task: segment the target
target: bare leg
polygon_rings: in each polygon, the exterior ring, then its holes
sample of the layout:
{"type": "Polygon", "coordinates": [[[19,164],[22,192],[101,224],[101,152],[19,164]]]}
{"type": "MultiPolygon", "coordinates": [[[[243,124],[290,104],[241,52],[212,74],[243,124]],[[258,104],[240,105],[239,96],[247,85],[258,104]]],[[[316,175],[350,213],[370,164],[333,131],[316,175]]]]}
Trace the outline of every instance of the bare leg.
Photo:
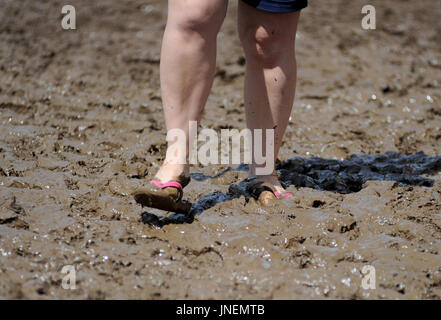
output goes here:
{"type": "MultiPolygon", "coordinates": [[[[199,121],[213,83],[216,59],[216,44],[217,34],[223,22],[227,10],[228,0],[168,0],[168,17],[162,46],[160,72],[162,96],[167,130],[176,129],[184,130],[188,142],[188,131],[189,121],[199,121]]],[[[175,179],[183,174],[188,175],[189,171],[189,165],[172,163],[174,159],[169,159],[169,154],[155,177],[162,182],[175,179]]],[[[188,157],[188,145],[187,147],[187,159],[188,157]]]]}
{"type": "MultiPolygon", "coordinates": [[[[300,12],[288,13],[270,13],[258,10],[239,1],[239,33],[246,57],[246,66],[245,89],[244,95],[247,123],[248,129],[274,129],[274,162],[277,158],[281,143],[288,123],[294,100],[296,81],[295,38],[300,12]]],[[[276,191],[283,193],[284,191],[275,175],[259,176],[258,179],[270,183],[276,191]]],[[[254,176],[257,165],[253,163],[250,167],[250,176],[254,176]]]]}

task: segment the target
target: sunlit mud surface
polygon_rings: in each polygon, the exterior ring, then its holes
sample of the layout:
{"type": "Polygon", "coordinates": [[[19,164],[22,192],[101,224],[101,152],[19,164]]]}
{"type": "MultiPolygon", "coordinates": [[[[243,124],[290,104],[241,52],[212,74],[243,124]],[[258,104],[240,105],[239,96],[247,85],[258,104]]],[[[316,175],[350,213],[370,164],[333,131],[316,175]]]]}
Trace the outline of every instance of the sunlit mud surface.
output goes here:
{"type": "MultiPolygon", "coordinates": [[[[368,31],[360,28],[362,1],[312,1],[302,15],[297,39],[298,85],[296,100],[279,159],[282,182],[294,196],[261,207],[246,191],[243,180],[247,177],[246,166],[194,166],[184,197],[193,204],[189,217],[138,206],[130,195],[136,187],[147,183],[157,170],[165,152],[165,132],[159,87],[159,58],[161,39],[166,17],[166,1],[129,0],[69,1],[77,10],[77,31],[63,31],[60,26],[62,1],[0,1],[0,298],[72,299],[101,298],[167,299],[184,298],[268,299],[277,298],[441,299],[441,14],[438,1],[372,1],[377,10],[377,29],[368,31]],[[62,289],[63,266],[76,266],[76,290],[62,289]],[[362,288],[362,267],[369,265],[376,268],[376,289],[362,288]]],[[[215,82],[201,126],[215,129],[244,128],[245,120],[242,99],[244,59],[236,31],[236,1],[230,1],[229,13],[219,36],[218,64],[215,82]]]]}

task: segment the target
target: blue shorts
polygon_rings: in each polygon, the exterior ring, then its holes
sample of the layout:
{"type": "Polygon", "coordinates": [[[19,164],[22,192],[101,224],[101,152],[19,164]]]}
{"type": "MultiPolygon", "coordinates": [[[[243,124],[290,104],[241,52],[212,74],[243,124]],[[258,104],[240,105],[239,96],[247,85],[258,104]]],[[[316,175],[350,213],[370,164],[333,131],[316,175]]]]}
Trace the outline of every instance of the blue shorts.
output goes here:
{"type": "Polygon", "coordinates": [[[280,13],[285,13],[299,11],[307,6],[307,0],[241,0],[246,3],[258,9],[269,12],[280,13]]]}

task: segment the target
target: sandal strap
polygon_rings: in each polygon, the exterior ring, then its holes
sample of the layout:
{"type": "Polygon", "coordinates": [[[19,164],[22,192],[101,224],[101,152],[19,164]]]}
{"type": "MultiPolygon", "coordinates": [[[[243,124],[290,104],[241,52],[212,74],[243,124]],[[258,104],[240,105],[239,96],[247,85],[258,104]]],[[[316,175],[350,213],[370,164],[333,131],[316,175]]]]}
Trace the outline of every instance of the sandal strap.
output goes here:
{"type": "Polygon", "coordinates": [[[293,196],[293,194],[288,192],[284,193],[281,193],[277,191],[276,191],[273,193],[277,196],[275,197],[281,197],[288,198],[293,196]]]}
{"type": "Polygon", "coordinates": [[[158,180],[151,180],[149,184],[153,184],[159,188],[162,188],[173,187],[181,190],[189,184],[191,180],[191,177],[189,176],[184,175],[180,175],[177,179],[168,181],[164,183],[158,180]]]}
{"type": "Polygon", "coordinates": [[[155,180],[151,180],[150,183],[150,184],[154,184],[156,186],[160,188],[174,187],[178,189],[183,189],[183,187],[180,182],[174,181],[170,181],[163,183],[162,183],[159,181],[155,180]]]}
{"type": "MultiPolygon", "coordinates": [[[[258,186],[263,188],[264,190],[272,192],[277,198],[283,197],[284,198],[288,198],[293,196],[293,194],[288,192],[281,193],[273,189],[273,187],[266,182],[255,181],[250,187],[253,189],[254,188],[258,186]]],[[[245,179],[246,182],[250,182],[257,179],[257,176],[253,176],[245,179]]],[[[280,172],[278,171],[276,171],[277,176],[280,181],[280,172]]]]}

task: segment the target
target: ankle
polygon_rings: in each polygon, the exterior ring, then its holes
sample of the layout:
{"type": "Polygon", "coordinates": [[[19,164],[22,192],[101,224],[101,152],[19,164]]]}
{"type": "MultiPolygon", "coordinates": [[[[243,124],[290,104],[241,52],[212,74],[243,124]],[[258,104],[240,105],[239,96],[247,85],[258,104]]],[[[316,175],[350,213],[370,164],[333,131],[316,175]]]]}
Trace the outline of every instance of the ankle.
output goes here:
{"type": "Polygon", "coordinates": [[[260,174],[256,174],[256,172],[255,168],[251,168],[250,166],[250,170],[248,172],[248,176],[251,177],[261,178],[270,177],[278,177],[278,173],[274,170],[272,173],[268,174],[263,174],[265,175],[260,174]]]}
{"type": "Polygon", "coordinates": [[[272,168],[274,168],[271,173],[263,174],[259,174],[256,172],[262,172],[265,167],[263,166],[254,164],[249,166],[249,170],[248,173],[251,178],[252,176],[259,177],[264,177],[273,176],[277,176],[277,173],[274,167],[272,168]]]}
{"type": "Polygon", "coordinates": [[[167,182],[167,181],[179,179],[181,177],[185,176],[185,177],[189,176],[189,166],[187,165],[177,164],[173,164],[165,162],[164,162],[156,174],[155,177],[156,178],[162,182],[167,182]]]}

